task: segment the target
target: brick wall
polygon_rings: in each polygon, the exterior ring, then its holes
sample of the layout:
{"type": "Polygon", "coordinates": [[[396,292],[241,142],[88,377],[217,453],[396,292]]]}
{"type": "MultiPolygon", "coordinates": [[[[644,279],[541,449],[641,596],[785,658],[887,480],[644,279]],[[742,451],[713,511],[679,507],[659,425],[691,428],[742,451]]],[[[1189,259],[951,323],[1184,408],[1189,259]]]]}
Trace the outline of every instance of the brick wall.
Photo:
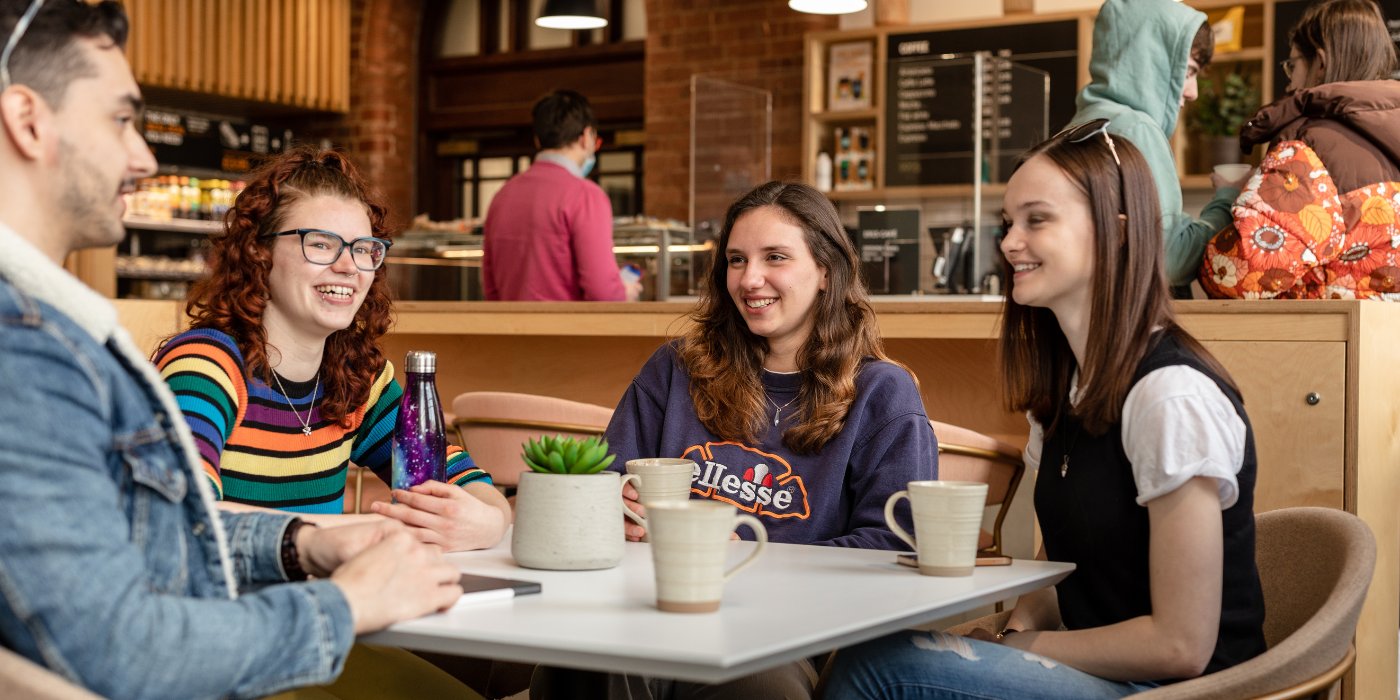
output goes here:
{"type": "Polygon", "coordinates": [[[350,108],[349,114],[313,120],[300,132],[309,138],[326,138],[338,147],[344,148],[369,181],[378,188],[390,211],[391,223],[402,226],[416,214],[416,155],[420,24],[424,11],[423,0],[352,0],[351,35],[350,108]]]}
{"type": "MultiPolygon", "coordinates": [[[[803,65],[803,35],[809,31],[837,28],[836,18],[798,13],[788,8],[784,0],[646,0],[647,23],[645,83],[645,212],[650,215],[687,220],[689,207],[691,75],[700,74],[772,92],[772,177],[780,179],[797,179],[801,173],[801,109],[803,65]]],[[[724,172],[706,174],[723,179],[724,172]]]]}

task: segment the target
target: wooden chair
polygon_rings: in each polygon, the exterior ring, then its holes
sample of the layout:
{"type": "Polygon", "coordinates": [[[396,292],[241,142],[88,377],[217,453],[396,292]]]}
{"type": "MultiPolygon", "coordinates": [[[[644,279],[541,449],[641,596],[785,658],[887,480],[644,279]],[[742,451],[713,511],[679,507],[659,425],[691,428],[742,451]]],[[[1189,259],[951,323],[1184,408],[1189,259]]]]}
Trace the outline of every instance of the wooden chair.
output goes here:
{"type": "Polygon", "coordinates": [[[1002,555],[1002,526],[1025,469],[1020,450],[1006,443],[968,429],[930,420],[939,444],[939,479],[949,481],[972,481],[988,483],[987,507],[996,507],[997,511],[991,531],[983,530],[979,539],[979,554],[1002,555]]]}
{"type": "Polygon", "coordinates": [[[4,647],[0,647],[0,698],[24,698],[28,700],[100,700],[98,696],[83,688],[68,681],[57,674],[4,647]]]}
{"type": "MultiPolygon", "coordinates": [[[[1370,529],[1356,516],[1331,508],[1300,507],[1270,511],[1256,515],[1256,558],[1265,600],[1264,635],[1269,648],[1261,655],[1226,670],[1134,695],[1145,700],[1231,700],[1239,698],[1274,700],[1333,697],[1356,658],[1352,639],[1376,562],[1376,545],[1370,529]]],[[[963,636],[976,627],[995,633],[1004,627],[1009,612],[986,616],[947,630],[963,636]]]]}
{"type": "Polygon", "coordinates": [[[466,392],[453,399],[452,411],[456,416],[453,425],[463,446],[468,450],[476,464],[490,474],[495,485],[508,491],[519,484],[519,474],[527,469],[521,456],[523,443],[529,438],[536,438],[544,433],[578,437],[602,435],[611,419],[613,410],[602,406],[545,396],[504,392],[466,392]]]}

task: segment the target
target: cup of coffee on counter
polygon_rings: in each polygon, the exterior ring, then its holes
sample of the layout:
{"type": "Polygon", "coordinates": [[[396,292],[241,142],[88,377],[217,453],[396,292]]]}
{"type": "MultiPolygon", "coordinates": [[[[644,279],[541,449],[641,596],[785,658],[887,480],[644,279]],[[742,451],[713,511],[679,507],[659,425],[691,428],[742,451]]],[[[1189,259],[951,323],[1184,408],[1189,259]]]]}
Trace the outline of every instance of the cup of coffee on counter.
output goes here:
{"type": "MultiPolygon", "coordinates": [[[[643,458],[626,461],[626,472],[637,477],[632,483],[638,494],[638,501],[646,508],[656,503],[683,501],[689,500],[692,481],[698,468],[694,461],[685,459],[667,458],[643,458]]],[[[645,518],[640,525],[647,527],[645,518]]]]}
{"type": "Polygon", "coordinates": [[[654,565],[658,608],[665,612],[694,613],[712,612],[719,609],[725,584],[739,571],[754,561],[766,547],[767,535],[763,524],[752,515],[738,513],[732,505],[706,500],[687,500],[656,503],[648,508],[652,554],[654,565]],[[732,534],[739,525],[748,525],[755,534],[756,544],[747,557],[726,570],[726,555],[733,541],[732,534]]]}
{"type": "Polygon", "coordinates": [[[988,487],[986,483],[951,481],[915,481],[908,484],[907,489],[892,494],[886,502],[885,519],[893,533],[916,550],[919,574],[934,576],[970,576],[974,570],[979,537],[988,487]],[[915,535],[911,536],[894,519],[894,507],[900,499],[908,499],[912,510],[915,535]]]}

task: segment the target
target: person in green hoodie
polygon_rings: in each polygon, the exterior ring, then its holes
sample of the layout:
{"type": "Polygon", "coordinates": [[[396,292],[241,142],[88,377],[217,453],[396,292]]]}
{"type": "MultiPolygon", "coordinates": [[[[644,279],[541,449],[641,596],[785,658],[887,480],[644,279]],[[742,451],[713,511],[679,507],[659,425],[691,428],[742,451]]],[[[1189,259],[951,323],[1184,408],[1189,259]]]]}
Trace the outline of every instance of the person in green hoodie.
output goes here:
{"type": "Polygon", "coordinates": [[[1165,251],[1165,271],[1176,297],[1190,297],[1187,287],[1198,273],[1205,247],[1211,236],[1231,223],[1231,207],[1245,180],[1229,181],[1213,173],[1214,196],[1197,219],[1183,210],[1180,184],[1170,142],[1182,106],[1197,97],[1196,75],[1209,64],[1213,56],[1213,36],[1204,14],[1174,0],[1105,0],[1094,25],[1089,84],[1079,93],[1073,125],[1101,118],[1110,120],[1108,131],[1123,136],[1139,147],[1149,164],[1159,195],[1165,251]]]}

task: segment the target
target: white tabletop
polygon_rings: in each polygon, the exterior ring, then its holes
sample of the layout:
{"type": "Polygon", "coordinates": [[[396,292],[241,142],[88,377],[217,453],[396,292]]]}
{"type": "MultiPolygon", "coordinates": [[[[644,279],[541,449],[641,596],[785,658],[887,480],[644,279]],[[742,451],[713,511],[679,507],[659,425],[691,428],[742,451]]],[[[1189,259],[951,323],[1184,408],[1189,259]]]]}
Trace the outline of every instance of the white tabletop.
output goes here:
{"type": "MultiPolygon", "coordinates": [[[[1058,582],[1074,569],[1072,564],[1019,560],[1008,566],[979,567],[971,578],[921,577],[914,569],[896,564],[894,552],[816,546],[772,544],[754,564],[737,574],[726,587],[721,610],[707,614],[663,613],[656,608],[650,544],[627,543],[623,562],[614,569],[582,572],[544,571],[518,567],[510,555],[509,539],[491,550],[447,555],[464,572],[542,582],[543,592],[511,600],[456,607],[450,611],[399,624],[363,639],[371,643],[468,656],[716,683],[1017,596],[1058,582]]],[[[735,562],[754,545],[746,542],[732,544],[729,561],[735,562]]]]}

